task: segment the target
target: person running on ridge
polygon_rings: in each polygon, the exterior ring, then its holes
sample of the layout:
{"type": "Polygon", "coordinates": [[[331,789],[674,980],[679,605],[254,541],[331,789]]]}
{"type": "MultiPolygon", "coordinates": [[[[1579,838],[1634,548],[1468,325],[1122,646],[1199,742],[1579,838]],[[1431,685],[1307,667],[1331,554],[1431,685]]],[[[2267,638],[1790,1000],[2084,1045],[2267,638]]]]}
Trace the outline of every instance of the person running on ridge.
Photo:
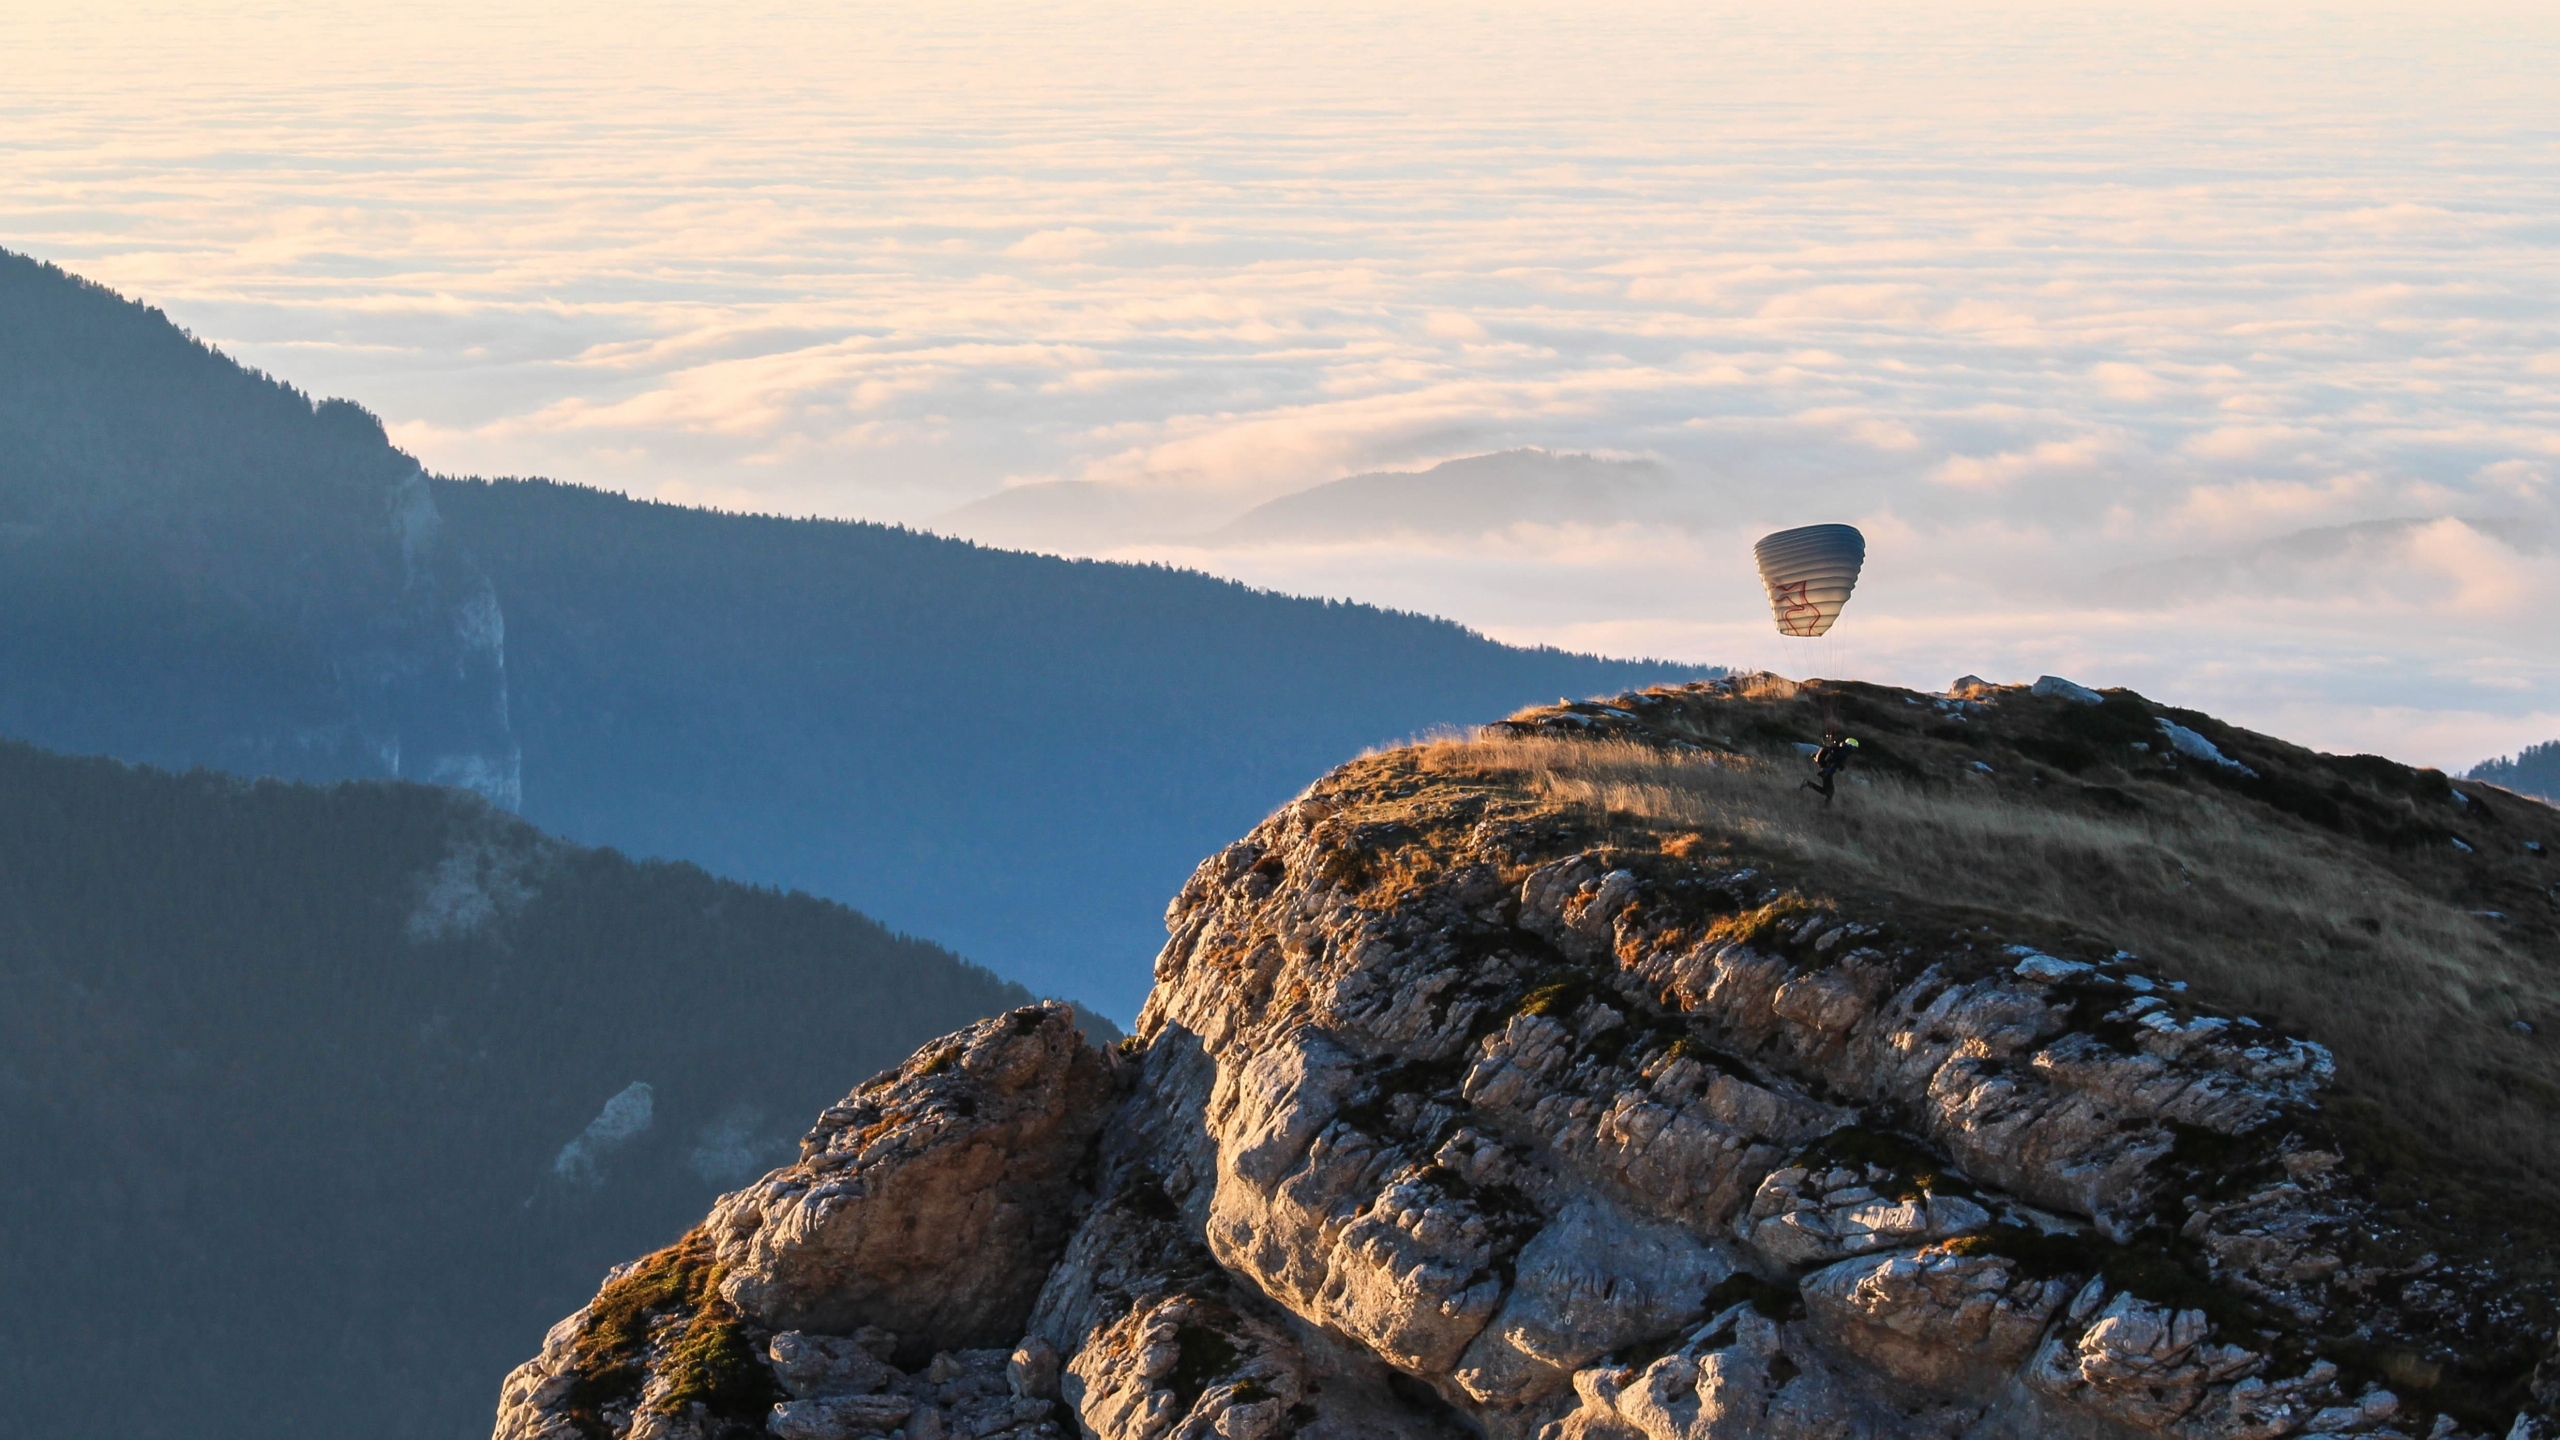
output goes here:
{"type": "Polygon", "coordinates": [[[1824,743],[1811,756],[1816,778],[1802,782],[1799,788],[1812,789],[1821,795],[1827,807],[1833,799],[1836,776],[1845,766],[1859,743],[1856,739],[1842,736],[1837,730],[1826,731],[1824,743]]]}

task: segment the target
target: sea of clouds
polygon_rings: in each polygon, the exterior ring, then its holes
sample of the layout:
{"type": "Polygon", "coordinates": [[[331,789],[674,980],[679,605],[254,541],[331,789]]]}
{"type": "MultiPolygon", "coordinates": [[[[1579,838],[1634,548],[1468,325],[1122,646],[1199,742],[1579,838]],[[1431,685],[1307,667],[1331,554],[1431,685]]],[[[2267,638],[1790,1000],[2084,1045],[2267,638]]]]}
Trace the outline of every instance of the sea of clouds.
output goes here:
{"type": "Polygon", "coordinates": [[[1168,560],[1271,586],[1445,613],[1509,640],[1940,686],[1959,672],[2127,685],[2314,743],[2454,766],[2560,734],[2560,534],[2560,8],[2544,4],[1114,4],[53,4],[0,9],[0,240],[149,300],[251,364],[382,413],[399,442],[444,473],[540,474],[698,504],[903,521],[1081,553],[1168,560]],[[1673,492],[1659,512],[1239,542],[1212,533],[1252,504],[1339,477],[1521,447],[1651,461],[1673,492]],[[1747,560],[1760,530],[1831,519],[1867,530],[1870,569],[1838,632],[1810,645],[1775,636],[1747,560]],[[970,502],[1055,481],[1096,483],[1084,521],[1054,525],[970,502]]]}

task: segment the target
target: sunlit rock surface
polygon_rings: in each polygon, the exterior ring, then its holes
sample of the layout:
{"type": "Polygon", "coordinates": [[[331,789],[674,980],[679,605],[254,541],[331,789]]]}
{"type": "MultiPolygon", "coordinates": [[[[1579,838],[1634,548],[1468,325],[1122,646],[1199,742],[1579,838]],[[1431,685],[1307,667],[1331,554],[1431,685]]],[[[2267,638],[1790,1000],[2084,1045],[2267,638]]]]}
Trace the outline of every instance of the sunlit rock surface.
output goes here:
{"type": "MultiPolygon", "coordinates": [[[[2326,1109],[2340,1063],[2325,1047],[2229,1012],[2115,950],[1843,892],[1739,849],[1630,834],[1491,779],[1395,753],[1348,765],[1202,865],[1171,906],[1155,989],[1132,1040],[1106,1054],[1083,1044],[1063,1007],[1024,1009],[935,1043],[826,1113],[796,1163],[727,1198],[685,1244],[624,1271],[507,1383],[498,1437],[1087,1435],[1115,1439],[1486,1435],[1497,1440],[1704,1440],[1708,1437],[2445,1437],[2550,1434],[2549,1283],[2496,1262],[2502,1220],[2393,1204],[2326,1109]]],[[[1731,686],[1700,687],[1511,722],[1687,745],[1635,710],[1735,703],[1731,686]]]]}

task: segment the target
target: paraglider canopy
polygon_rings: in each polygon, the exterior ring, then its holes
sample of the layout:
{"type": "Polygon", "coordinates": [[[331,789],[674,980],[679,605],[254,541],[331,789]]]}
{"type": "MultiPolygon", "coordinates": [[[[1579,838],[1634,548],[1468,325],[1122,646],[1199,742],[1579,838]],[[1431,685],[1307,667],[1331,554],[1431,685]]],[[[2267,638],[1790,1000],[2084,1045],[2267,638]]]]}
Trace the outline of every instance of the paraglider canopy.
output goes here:
{"type": "Polygon", "coordinates": [[[1780,634],[1795,637],[1819,637],[1832,627],[1853,589],[1863,564],[1865,544],[1862,532],[1846,524],[1822,524],[1775,532],[1756,542],[1755,553],[1780,634]]]}

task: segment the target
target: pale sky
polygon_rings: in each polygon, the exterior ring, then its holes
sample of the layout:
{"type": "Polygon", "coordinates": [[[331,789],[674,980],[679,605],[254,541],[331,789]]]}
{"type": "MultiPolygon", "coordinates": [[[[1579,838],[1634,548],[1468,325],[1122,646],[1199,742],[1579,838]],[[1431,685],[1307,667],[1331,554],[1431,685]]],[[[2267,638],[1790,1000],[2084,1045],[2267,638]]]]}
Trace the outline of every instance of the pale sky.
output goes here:
{"type": "Polygon", "coordinates": [[[538,474],[697,504],[922,523],[1009,486],[1072,479],[1120,485],[1166,524],[1077,540],[1082,552],[1173,561],[1279,588],[1435,611],[1516,641],[1939,686],[1960,672],[2125,685],[2310,743],[2455,767],[2560,734],[2560,536],[2560,5],[1772,4],[1171,5],[0,4],[0,240],[149,301],[251,365],[381,413],[399,443],[446,474],[538,474]],[[1341,476],[1520,446],[1653,460],[1683,489],[1685,524],[1625,519],[1311,545],[1211,546],[1173,532],[1341,476]],[[1780,641],[1747,566],[1759,530],[1836,519],[1868,530],[1870,573],[1831,640],[1780,641]],[[2284,536],[2374,519],[2419,522],[2323,544],[2284,536]],[[2241,558],[2108,578],[2109,570],[2229,552],[2241,558]]]}

